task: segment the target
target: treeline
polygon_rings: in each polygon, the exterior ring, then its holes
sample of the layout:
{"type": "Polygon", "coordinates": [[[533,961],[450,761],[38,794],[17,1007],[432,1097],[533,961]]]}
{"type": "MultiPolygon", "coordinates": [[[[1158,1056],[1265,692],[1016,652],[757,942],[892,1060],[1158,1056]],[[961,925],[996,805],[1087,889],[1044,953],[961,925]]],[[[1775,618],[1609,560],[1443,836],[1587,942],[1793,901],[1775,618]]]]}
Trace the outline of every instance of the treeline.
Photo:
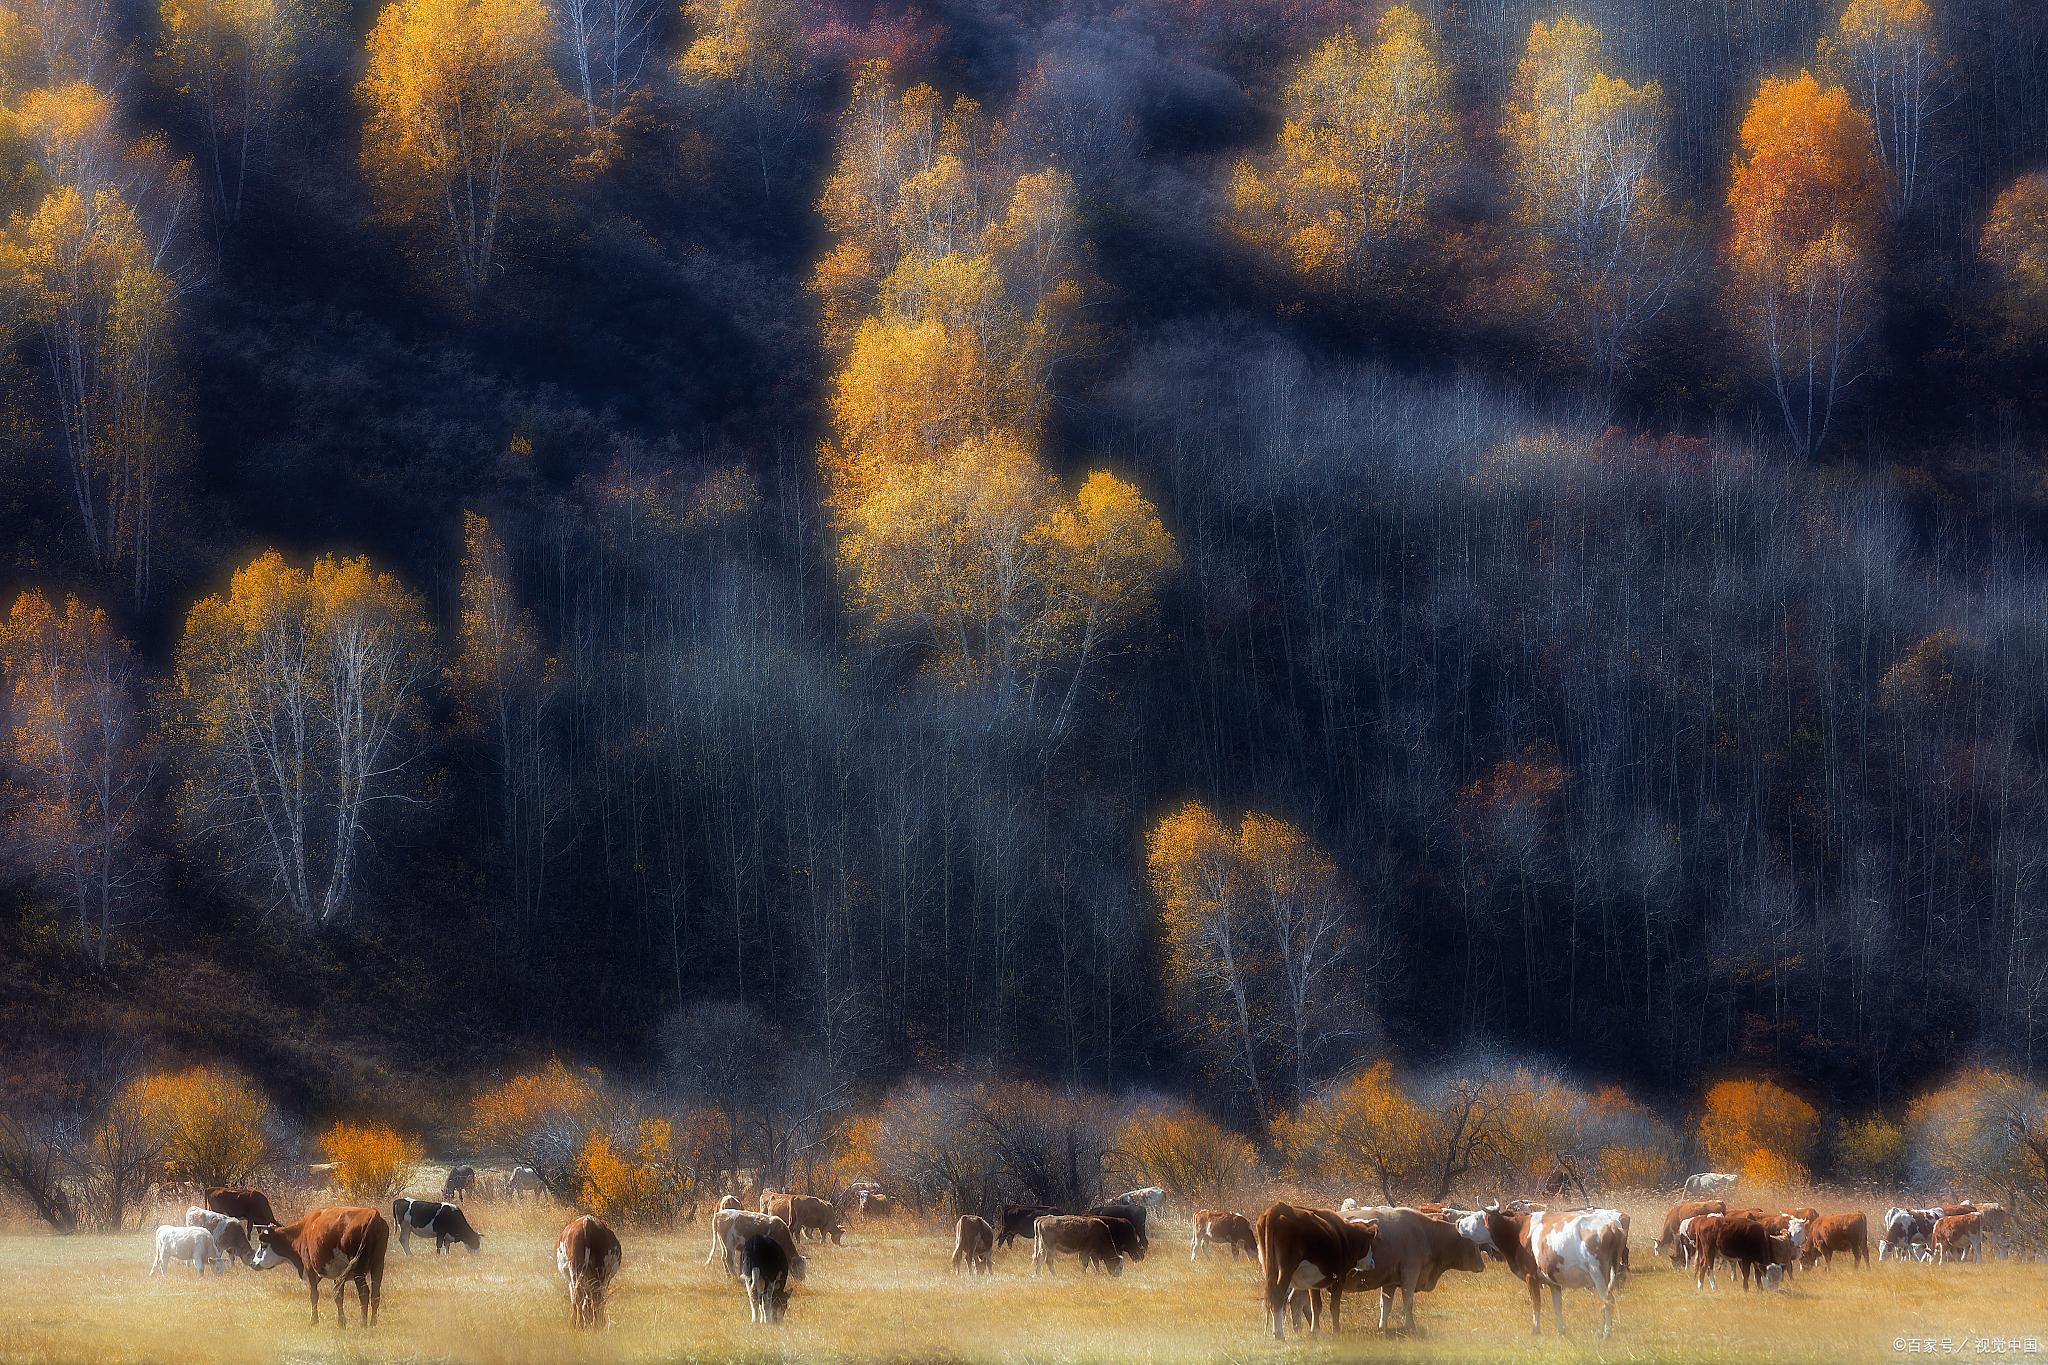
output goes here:
{"type": "MultiPolygon", "coordinates": [[[[1580,1200],[1666,1194],[1698,1167],[1734,1172],[1756,1199],[1809,1190],[1818,1178],[1875,1199],[1969,1197],[2003,1202],[2020,1244],[2037,1246],[2048,1195],[2048,1095],[2012,1074],[1971,1067],[1914,1099],[1899,1116],[1824,1114],[1800,1095],[1770,1081],[1737,1076],[1706,1087],[1680,1122],[1614,1086],[1585,1089],[1559,1073],[1496,1054],[1469,1055],[1433,1071],[1402,1075],[1382,1059],[1249,1138],[1180,1101],[1016,1081],[920,1076],[859,1096],[811,1065],[763,1047],[773,1024],[713,1006],[677,1015],[648,1078],[632,1084],[556,1060],[444,1102],[437,1116],[448,1160],[519,1163],[560,1200],[629,1226],[664,1226],[725,1196],[769,1189],[819,1194],[846,1209],[856,1188],[877,1186],[919,1214],[996,1213],[1007,1202],[1082,1208],[1123,1190],[1157,1185],[1180,1207],[1252,1208],[1285,1191],[1333,1204],[1515,1197],[1544,1189],[1580,1200]],[[737,1021],[754,1026],[754,1036],[714,1031],[737,1021]]],[[[426,1149],[414,1134],[383,1120],[335,1119],[316,1134],[295,1127],[247,1077],[217,1066],[141,1074],[95,1093],[74,1122],[0,1120],[0,1185],[58,1230],[121,1229],[127,1216],[170,1187],[264,1184],[287,1209],[322,1179],[349,1197],[378,1204],[414,1187],[426,1149]]]]}
{"type": "Polygon", "coordinates": [[[349,16],[283,1],[128,13],[86,0],[0,4],[7,504],[8,1017],[40,1046],[9,1085],[24,1111],[63,1105],[69,1055],[149,1020],[152,1049],[234,1057],[314,1109],[376,1082],[365,1052],[443,1073],[553,1047],[630,1066],[691,1006],[761,1012],[826,1075],[869,1090],[908,1070],[991,1067],[1087,1088],[1208,1086],[1208,1109],[1259,1139],[1388,1052],[1421,1066],[1507,1038],[1670,1099],[1727,1062],[1769,1068],[1856,1107],[1910,1094],[1974,1051],[2031,1072],[2048,1035],[2038,383],[2048,293],[2042,16],[1985,1],[1581,6],[1072,5],[1025,17],[961,2],[923,14],[789,3],[397,0],[349,16]],[[257,1022],[247,981],[308,975],[371,1004],[334,1023],[292,1004],[277,1031],[165,1024],[158,953],[216,983],[222,1021],[257,1022]],[[290,1042],[328,1027],[349,1074],[324,1077],[290,1042]],[[80,1029],[46,1021],[131,992],[80,1029]]]}

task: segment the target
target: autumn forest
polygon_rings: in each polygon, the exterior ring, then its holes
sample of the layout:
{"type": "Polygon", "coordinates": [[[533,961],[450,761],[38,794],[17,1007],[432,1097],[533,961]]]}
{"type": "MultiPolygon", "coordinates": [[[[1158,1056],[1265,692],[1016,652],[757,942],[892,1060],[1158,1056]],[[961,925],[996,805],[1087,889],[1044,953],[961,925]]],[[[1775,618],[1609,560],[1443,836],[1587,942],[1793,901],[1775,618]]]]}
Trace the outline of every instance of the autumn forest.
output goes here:
{"type": "Polygon", "coordinates": [[[1719,1077],[1757,1078],[1810,1116],[1896,1112],[1973,1066],[2047,1113],[2048,975],[2048,10],[2021,0],[421,0],[0,0],[0,1105],[17,1125],[93,1103],[145,1073],[218,1065],[303,1122],[433,1113],[444,1081],[581,1084],[563,1062],[733,1105],[743,1089],[812,1124],[916,1078],[1174,1097],[1256,1143],[1313,1151],[1318,1117],[1424,1077],[1524,1065],[1599,1092],[1613,1124],[1676,1123],[1719,1077]]]}

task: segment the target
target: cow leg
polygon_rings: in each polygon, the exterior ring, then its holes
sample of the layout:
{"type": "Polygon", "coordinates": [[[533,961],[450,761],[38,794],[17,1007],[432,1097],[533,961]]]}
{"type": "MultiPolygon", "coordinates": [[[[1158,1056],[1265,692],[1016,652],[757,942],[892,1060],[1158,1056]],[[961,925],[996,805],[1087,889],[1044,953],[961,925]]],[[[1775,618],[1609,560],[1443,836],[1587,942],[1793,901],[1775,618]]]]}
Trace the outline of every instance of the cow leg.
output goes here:
{"type": "Polygon", "coordinates": [[[412,1254],[410,1250],[409,1240],[410,1226],[408,1219],[399,1219],[399,1240],[402,1251],[408,1256],[412,1254]]]}
{"type": "Polygon", "coordinates": [[[310,1273],[311,1268],[309,1264],[307,1280],[311,1302],[313,1326],[317,1326],[319,1297],[319,1279],[317,1275],[310,1273]]]}
{"type": "Polygon", "coordinates": [[[1387,1330],[1393,1299],[1394,1290],[1390,1287],[1381,1287],[1378,1317],[1378,1328],[1383,1333],[1387,1330]]]}
{"type": "Polygon", "coordinates": [[[1537,1276],[1532,1272],[1527,1280],[1530,1298],[1531,1308],[1532,1336],[1540,1338],[1541,1308],[1541,1284],[1537,1276]]]}
{"type": "Polygon", "coordinates": [[[1418,1332],[1415,1316],[1415,1296],[1421,1268],[1417,1267],[1404,1280],[1402,1285],[1403,1311],[1403,1319],[1406,1331],[1412,1335],[1418,1332]]]}
{"type": "Polygon", "coordinates": [[[1560,1285],[1553,1283],[1550,1287],[1552,1302],[1554,1323],[1557,1334],[1561,1337],[1566,1335],[1565,1321],[1562,1315],[1562,1290],[1560,1285]]]}
{"type": "Polygon", "coordinates": [[[334,1280],[335,1309],[338,1329],[345,1328],[345,1302],[349,1284],[348,1280],[344,1278],[334,1280]]]}
{"type": "Polygon", "coordinates": [[[1329,1310],[1332,1335],[1341,1333],[1341,1318],[1342,1276],[1332,1281],[1329,1299],[1329,1310]]]}

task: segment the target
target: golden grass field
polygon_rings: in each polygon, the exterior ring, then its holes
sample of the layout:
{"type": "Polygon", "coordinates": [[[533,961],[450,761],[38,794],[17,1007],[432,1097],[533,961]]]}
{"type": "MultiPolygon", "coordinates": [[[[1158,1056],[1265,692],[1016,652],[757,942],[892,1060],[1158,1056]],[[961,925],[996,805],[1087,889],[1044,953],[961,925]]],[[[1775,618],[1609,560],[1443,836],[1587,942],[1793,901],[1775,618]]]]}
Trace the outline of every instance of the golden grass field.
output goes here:
{"type": "Polygon", "coordinates": [[[309,1326],[307,1291],[289,1269],[150,1278],[151,1233],[54,1237],[18,1229],[0,1236],[0,1361],[67,1362],[469,1361],[894,1360],[1153,1362],[1348,1359],[1456,1361],[1822,1361],[1898,1359],[1898,1336],[1948,1338],[1954,1354],[1979,1358],[1978,1338],[2048,1337],[2048,1265],[2007,1260],[1964,1266],[1894,1264],[1803,1275],[1784,1293],[1703,1292],[1648,1252],[1662,1208],[1631,1204],[1636,1272],[1623,1288],[1613,1338],[1596,1342],[1597,1300],[1583,1291],[1565,1296],[1572,1339],[1529,1339],[1525,1291],[1496,1266],[1477,1276],[1451,1274],[1435,1293],[1418,1297],[1421,1337],[1381,1336],[1369,1300],[1349,1302],[1342,1335],[1275,1343],[1263,1334],[1254,1262],[1214,1256],[1189,1264],[1185,1222],[1170,1218],[1154,1236],[1152,1255],[1115,1280],[1066,1268],[1057,1278],[1031,1277],[1026,1245],[999,1252],[994,1276],[973,1279],[949,1273],[950,1231],[933,1224],[849,1229],[845,1246],[817,1248],[785,1324],[751,1326],[742,1292],[704,1258],[708,1236],[701,1224],[666,1234],[627,1233],[606,1332],[577,1334],[566,1326],[566,1295],[552,1260],[565,1210],[490,1202],[472,1209],[485,1241],[480,1255],[390,1252],[379,1326],[362,1331],[336,1332],[328,1290],[318,1330],[309,1326]]]}

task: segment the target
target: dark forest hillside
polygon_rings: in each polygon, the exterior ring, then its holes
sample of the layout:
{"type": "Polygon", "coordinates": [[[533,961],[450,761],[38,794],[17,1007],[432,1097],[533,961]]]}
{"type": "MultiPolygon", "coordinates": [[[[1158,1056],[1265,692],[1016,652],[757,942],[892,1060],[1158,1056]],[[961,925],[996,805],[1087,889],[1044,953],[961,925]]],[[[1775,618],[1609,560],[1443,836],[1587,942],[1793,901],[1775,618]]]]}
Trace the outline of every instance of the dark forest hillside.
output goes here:
{"type": "Polygon", "coordinates": [[[0,0],[0,284],[8,854],[0,899],[0,1083],[30,1105],[103,1053],[233,1063],[304,1113],[560,1056],[646,1071],[680,1015],[734,1002],[862,1088],[928,1068],[1200,1095],[1219,1119],[1263,1120],[1383,1054],[1420,1067],[1493,1045],[1665,1098],[1730,1068],[1770,1072],[1847,1110],[1892,1101],[1974,1059],[2038,1073],[2048,1041],[2048,9],[2020,0],[1590,0],[1580,5],[1214,0],[876,6],[845,0],[396,0],[388,7],[0,0]]]}

